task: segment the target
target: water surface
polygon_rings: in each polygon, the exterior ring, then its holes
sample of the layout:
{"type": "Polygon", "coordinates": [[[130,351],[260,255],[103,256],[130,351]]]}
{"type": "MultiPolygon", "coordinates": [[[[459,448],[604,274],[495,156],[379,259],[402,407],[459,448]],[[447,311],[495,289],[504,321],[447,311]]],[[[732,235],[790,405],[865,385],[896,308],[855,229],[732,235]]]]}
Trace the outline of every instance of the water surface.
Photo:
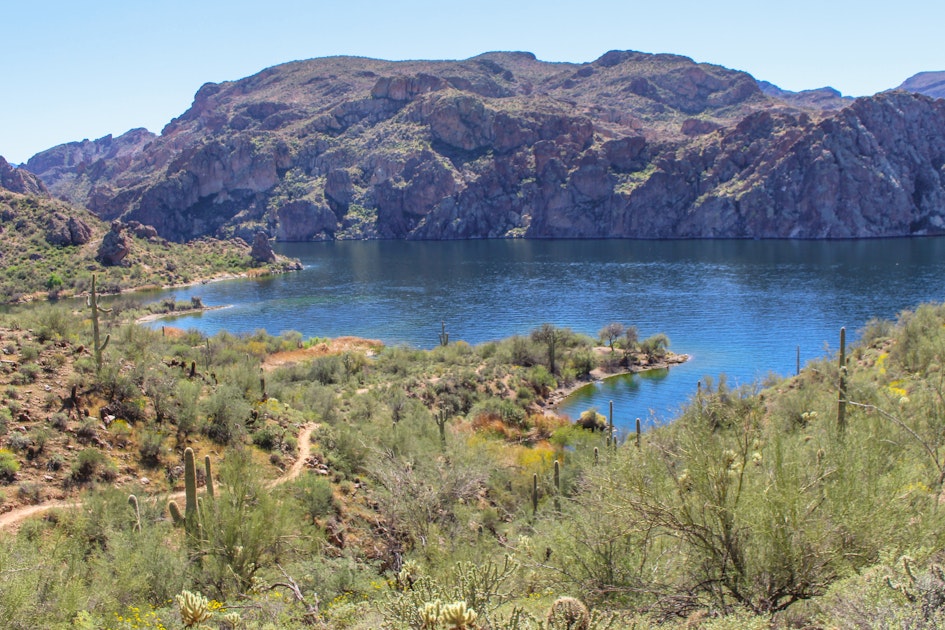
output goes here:
{"type": "Polygon", "coordinates": [[[607,381],[581,392],[561,408],[575,416],[590,405],[605,412],[608,400],[615,400],[615,422],[629,428],[638,416],[651,423],[665,421],[690,396],[701,377],[725,374],[731,384],[752,384],[770,373],[793,374],[798,345],[802,361],[824,355],[837,346],[840,326],[854,332],[872,318],[894,318],[899,311],[945,298],[945,238],[854,241],[528,241],[520,240],[425,242],[379,241],[279,245],[277,251],[303,260],[303,272],[259,279],[220,282],[163,293],[184,301],[197,294],[207,306],[231,306],[167,322],[212,334],[222,329],[238,332],[296,330],[307,336],[356,335],[429,348],[437,343],[441,320],[445,321],[451,338],[475,344],[529,331],[546,321],[594,336],[607,323],[617,321],[637,326],[642,338],[662,331],[670,337],[672,350],[692,355],[692,361],[666,372],[607,381]]]}

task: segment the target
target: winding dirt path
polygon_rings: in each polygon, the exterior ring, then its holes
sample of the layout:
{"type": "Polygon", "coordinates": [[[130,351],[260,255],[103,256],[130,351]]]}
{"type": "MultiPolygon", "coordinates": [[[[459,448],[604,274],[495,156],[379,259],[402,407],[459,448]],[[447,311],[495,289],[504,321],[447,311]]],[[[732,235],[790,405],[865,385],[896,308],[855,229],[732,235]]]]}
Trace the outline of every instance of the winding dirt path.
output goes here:
{"type": "MultiPolygon", "coordinates": [[[[55,509],[72,509],[81,507],[82,503],[78,501],[54,501],[41,504],[21,507],[0,515],[0,530],[13,529],[23,521],[33,516],[55,509]]],[[[298,437],[298,456],[289,469],[282,475],[266,484],[271,488],[277,486],[297,478],[304,470],[305,462],[309,455],[311,436],[318,424],[304,424],[300,429],[298,437]]],[[[185,491],[176,491],[169,494],[164,494],[146,498],[155,499],[159,496],[168,500],[184,498],[185,491]]]]}

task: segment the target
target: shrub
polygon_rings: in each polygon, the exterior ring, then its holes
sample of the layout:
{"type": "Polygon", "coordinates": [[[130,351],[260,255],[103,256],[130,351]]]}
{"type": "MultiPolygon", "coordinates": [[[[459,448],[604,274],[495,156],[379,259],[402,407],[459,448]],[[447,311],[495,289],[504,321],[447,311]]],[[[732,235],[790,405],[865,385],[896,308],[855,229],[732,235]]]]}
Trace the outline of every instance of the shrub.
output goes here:
{"type": "Polygon", "coordinates": [[[163,448],[164,436],[160,431],[146,430],[140,433],[139,446],[139,454],[143,463],[149,466],[157,466],[160,462],[164,450],[163,448]]]}
{"type": "Polygon", "coordinates": [[[582,412],[576,424],[584,429],[595,431],[604,431],[607,426],[607,419],[594,408],[590,408],[582,412]]]}
{"type": "Polygon", "coordinates": [[[63,456],[55,452],[46,462],[46,469],[53,472],[60,470],[64,464],[63,456]]]}
{"type": "Polygon", "coordinates": [[[44,449],[49,437],[49,432],[45,429],[37,426],[30,434],[34,455],[41,453],[44,449]]]}
{"type": "Polygon", "coordinates": [[[32,445],[32,441],[27,435],[20,433],[15,433],[9,437],[7,442],[10,449],[14,451],[21,452],[27,450],[32,445]]]}
{"type": "Polygon", "coordinates": [[[279,441],[280,431],[275,430],[272,426],[268,425],[252,434],[252,442],[258,447],[266,451],[271,451],[276,448],[279,441]]]}
{"type": "Polygon", "coordinates": [[[71,475],[72,481],[81,482],[89,481],[106,462],[106,457],[102,452],[94,448],[86,448],[80,452],[72,466],[71,475]]]}
{"type": "Polygon", "coordinates": [[[525,378],[527,382],[534,390],[537,394],[542,395],[546,394],[548,390],[555,388],[557,384],[554,378],[543,365],[537,365],[528,369],[525,378]]]}
{"type": "Polygon", "coordinates": [[[642,352],[652,359],[658,359],[664,357],[670,344],[669,338],[664,333],[659,333],[644,340],[640,345],[642,352]]]}
{"type": "Polygon", "coordinates": [[[58,412],[53,414],[50,418],[50,423],[53,428],[59,431],[65,431],[68,427],[69,423],[69,419],[68,415],[62,412],[58,412]]]}
{"type": "Polygon", "coordinates": [[[42,495],[42,484],[31,482],[27,482],[20,485],[17,491],[17,495],[21,500],[31,504],[36,504],[40,502],[42,495]]]}
{"type": "Polygon", "coordinates": [[[243,433],[246,420],[249,418],[251,409],[249,405],[238,390],[231,385],[223,383],[204,401],[204,410],[208,418],[208,423],[206,430],[208,437],[220,444],[226,445],[237,441],[243,433]]]}
{"type": "Polygon", "coordinates": [[[14,480],[17,472],[19,471],[20,465],[12,451],[5,449],[0,449],[0,479],[10,482],[14,480]]]}
{"type": "Polygon", "coordinates": [[[40,371],[40,367],[34,363],[24,363],[19,366],[17,373],[15,373],[11,379],[11,382],[18,385],[25,385],[34,382],[40,371]]]}
{"type": "Polygon", "coordinates": [[[131,429],[126,421],[122,419],[116,419],[109,425],[109,432],[118,446],[122,448],[127,445],[131,437],[131,429]]]}
{"type": "Polygon", "coordinates": [[[310,520],[329,516],[335,513],[337,508],[330,482],[326,478],[317,476],[313,472],[309,472],[300,478],[296,485],[294,495],[301,505],[310,520]]]}
{"type": "Polygon", "coordinates": [[[76,436],[80,441],[85,442],[91,441],[93,439],[97,436],[98,426],[99,423],[95,420],[89,417],[84,419],[76,431],[76,436]]]}

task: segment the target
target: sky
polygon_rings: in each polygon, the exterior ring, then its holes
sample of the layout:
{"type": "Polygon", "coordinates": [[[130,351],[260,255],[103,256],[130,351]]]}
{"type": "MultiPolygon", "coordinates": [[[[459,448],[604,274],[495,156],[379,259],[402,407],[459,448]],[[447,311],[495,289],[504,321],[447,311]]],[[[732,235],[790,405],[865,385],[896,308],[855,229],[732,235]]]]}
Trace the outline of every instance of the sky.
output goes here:
{"type": "Polygon", "coordinates": [[[945,3],[928,0],[901,0],[891,3],[868,0],[796,0],[778,3],[762,0],[586,0],[582,1],[480,0],[458,3],[447,0],[266,0],[37,0],[5,3],[0,13],[2,62],[0,69],[0,154],[14,164],[61,143],[118,134],[142,126],[156,133],[190,106],[195,92],[204,83],[239,79],[281,62],[335,55],[352,55],[386,59],[463,59],[494,50],[530,51],[543,61],[590,62],[609,50],[673,53],[751,73],[782,88],[796,91],[830,85],[846,95],[861,96],[892,88],[919,71],[945,70],[945,48],[940,42],[941,25],[945,23],[945,3]]]}

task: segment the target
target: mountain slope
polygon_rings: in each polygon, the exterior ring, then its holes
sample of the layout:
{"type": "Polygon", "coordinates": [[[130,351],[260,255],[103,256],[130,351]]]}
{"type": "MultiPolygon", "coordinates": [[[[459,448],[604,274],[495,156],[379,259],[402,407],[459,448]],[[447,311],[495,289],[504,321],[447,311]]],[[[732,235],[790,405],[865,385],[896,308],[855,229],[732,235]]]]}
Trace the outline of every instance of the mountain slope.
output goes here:
{"type": "Polygon", "coordinates": [[[897,89],[924,94],[934,98],[945,98],[945,71],[931,71],[929,72],[921,72],[911,77],[902,83],[897,89]]]}
{"type": "Polygon", "coordinates": [[[139,220],[173,241],[205,236],[250,238],[258,229],[287,242],[338,238],[631,237],[787,237],[826,238],[940,233],[944,224],[942,164],[945,160],[945,108],[923,96],[890,93],[849,103],[831,92],[765,94],[751,75],[675,56],[612,50],[590,64],[545,63],[528,53],[488,53],[468,60],[391,62],[361,58],[335,57],[283,64],[238,81],[203,85],[190,108],[155,137],[140,129],[118,137],[60,146],[33,157],[27,165],[57,195],[83,205],[105,219],[139,220]]]}

